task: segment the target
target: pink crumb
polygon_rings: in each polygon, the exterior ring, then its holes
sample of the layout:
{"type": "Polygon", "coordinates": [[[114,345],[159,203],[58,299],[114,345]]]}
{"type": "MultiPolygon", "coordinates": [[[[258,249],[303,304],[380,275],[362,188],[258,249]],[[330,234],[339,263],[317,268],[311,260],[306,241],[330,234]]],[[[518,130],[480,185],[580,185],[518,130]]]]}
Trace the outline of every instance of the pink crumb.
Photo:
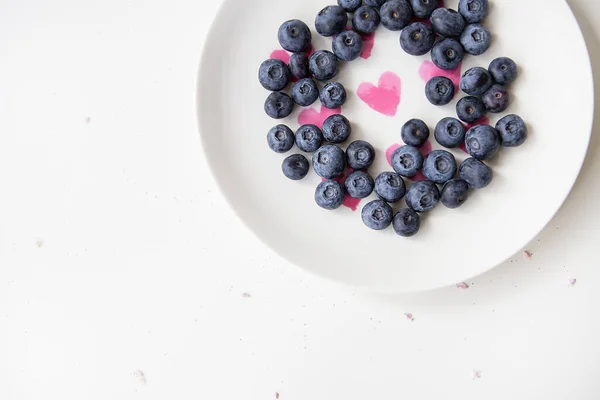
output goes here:
{"type": "Polygon", "coordinates": [[[465,290],[470,288],[470,286],[465,282],[463,282],[456,285],[456,286],[458,289],[465,290]]]}
{"type": "Polygon", "coordinates": [[[531,260],[533,256],[533,252],[532,254],[531,252],[526,250],[526,251],[523,252],[523,257],[528,260],[531,260]]]}
{"type": "Polygon", "coordinates": [[[572,287],[576,285],[577,281],[577,279],[573,279],[575,278],[569,280],[569,286],[572,287]]]}
{"type": "Polygon", "coordinates": [[[411,313],[405,313],[405,315],[406,319],[412,322],[416,319],[415,318],[413,314],[411,313]]]}
{"type": "Polygon", "coordinates": [[[474,370],[473,373],[473,380],[480,379],[482,376],[482,371],[478,370],[474,370]]]}
{"type": "Polygon", "coordinates": [[[247,292],[243,292],[245,293],[242,293],[242,297],[245,298],[251,298],[251,294],[247,292]]]}
{"type": "Polygon", "coordinates": [[[279,399],[280,396],[278,392],[275,392],[275,399],[279,399]]]}

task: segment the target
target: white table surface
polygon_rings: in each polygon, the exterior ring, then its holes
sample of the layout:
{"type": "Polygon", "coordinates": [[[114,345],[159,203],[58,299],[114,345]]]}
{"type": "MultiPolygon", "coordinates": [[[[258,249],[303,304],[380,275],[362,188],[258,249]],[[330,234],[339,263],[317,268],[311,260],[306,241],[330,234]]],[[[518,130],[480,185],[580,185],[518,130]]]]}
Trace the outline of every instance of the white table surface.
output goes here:
{"type": "MultiPolygon", "coordinates": [[[[384,296],[357,293],[309,275],[270,252],[236,219],[223,201],[203,159],[195,116],[195,82],[203,39],[220,1],[90,0],[3,0],[0,4],[0,320],[0,400],[41,399],[267,399],[296,400],[345,399],[600,399],[600,325],[598,316],[600,265],[600,213],[595,212],[600,196],[600,142],[595,131],[587,161],[570,199],[549,226],[527,249],[534,254],[530,261],[517,254],[511,262],[469,282],[470,289],[450,288],[416,295],[384,296]]],[[[600,1],[569,0],[587,39],[594,66],[600,66],[600,1]]]]}

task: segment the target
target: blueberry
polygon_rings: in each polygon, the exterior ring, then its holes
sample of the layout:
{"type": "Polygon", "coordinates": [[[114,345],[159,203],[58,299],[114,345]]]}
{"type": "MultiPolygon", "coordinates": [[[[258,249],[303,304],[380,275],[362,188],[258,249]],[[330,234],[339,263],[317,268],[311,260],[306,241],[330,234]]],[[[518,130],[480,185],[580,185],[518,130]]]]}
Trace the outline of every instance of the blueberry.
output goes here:
{"type": "Polygon", "coordinates": [[[339,177],[343,174],[345,167],[345,155],[343,150],[339,147],[335,145],[324,145],[316,151],[313,157],[313,167],[316,173],[322,178],[331,179],[339,177]]]}
{"type": "Polygon", "coordinates": [[[501,146],[501,139],[497,130],[491,126],[487,125],[478,125],[468,130],[465,138],[466,150],[471,156],[480,160],[487,160],[493,157],[497,153],[501,146]]]}
{"type": "Polygon", "coordinates": [[[271,91],[279,91],[285,88],[290,81],[291,73],[288,66],[282,61],[278,59],[268,59],[262,63],[259,69],[259,81],[264,88],[271,91]]]}
{"type": "Polygon", "coordinates": [[[480,67],[476,67],[469,69],[462,75],[460,83],[461,90],[469,95],[474,96],[481,96],[492,86],[493,82],[492,77],[489,72],[485,69],[480,67]]]}
{"type": "Polygon", "coordinates": [[[508,84],[513,82],[517,79],[518,75],[518,69],[516,63],[511,59],[506,57],[496,58],[496,59],[492,61],[488,69],[490,73],[494,79],[496,83],[503,85],[508,84]]]}
{"type": "Polygon", "coordinates": [[[457,171],[457,164],[454,156],[446,150],[434,150],[424,158],[423,171],[424,176],[429,180],[435,183],[442,184],[454,178],[457,171]]]}
{"type": "Polygon", "coordinates": [[[504,111],[509,107],[510,103],[510,97],[509,93],[504,86],[497,84],[491,85],[491,88],[483,95],[482,100],[484,105],[487,110],[493,113],[500,113],[504,111]]]}
{"type": "Polygon", "coordinates": [[[295,103],[301,106],[305,107],[310,105],[314,103],[319,96],[319,90],[316,83],[310,78],[303,78],[293,84],[291,92],[291,96],[295,103]]]}
{"type": "Polygon", "coordinates": [[[359,8],[354,14],[352,20],[354,29],[361,33],[372,33],[376,30],[380,23],[380,16],[377,9],[367,5],[359,8]]]}
{"type": "Polygon", "coordinates": [[[453,39],[444,39],[437,42],[433,47],[431,51],[431,58],[434,64],[439,68],[445,70],[449,70],[456,69],[462,61],[464,57],[464,51],[461,44],[457,41],[453,39]]]}
{"type": "Polygon", "coordinates": [[[309,70],[314,77],[318,80],[323,81],[328,80],[334,77],[338,72],[339,67],[337,57],[332,53],[328,51],[324,50],[319,50],[312,55],[309,59],[309,70]]]}
{"type": "Polygon", "coordinates": [[[315,26],[318,33],[323,36],[333,36],[342,32],[345,28],[348,21],[348,16],[342,7],[333,5],[326,7],[319,12],[315,20],[315,26]]]}
{"type": "Polygon", "coordinates": [[[406,0],[388,0],[380,9],[381,24],[390,31],[398,31],[404,29],[410,22],[413,14],[410,6],[406,0]]]}
{"type": "Polygon", "coordinates": [[[304,22],[297,20],[290,20],[283,23],[278,30],[278,39],[281,46],[286,50],[290,52],[304,52],[309,46],[312,39],[312,35],[309,27],[304,22]]]}
{"type": "Polygon", "coordinates": [[[493,178],[493,172],[491,168],[475,158],[467,158],[461,165],[459,169],[459,174],[460,178],[468,183],[473,189],[481,189],[489,185],[493,178]]]}
{"type": "Polygon", "coordinates": [[[327,108],[332,109],[340,108],[346,101],[346,91],[343,85],[337,82],[330,82],[325,85],[322,89],[320,93],[320,99],[323,106],[327,108]]]}
{"type": "Polygon", "coordinates": [[[375,184],[375,192],[379,198],[389,203],[395,203],[401,200],[404,196],[406,192],[406,187],[404,181],[400,175],[394,172],[383,172],[376,177],[375,184]]]}
{"type": "Polygon", "coordinates": [[[454,148],[459,146],[464,141],[466,133],[466,130],[463,124],[455,118],[448,117],[439,121],[434,130],[434,135],[437,142],[441,145],[447,148],[454,148]]]}
{"type": "Polygon", "coordinates": [[[321,130],[315,125],[309,124],[303,125],[296,131],[295,140],[296,138],[296,144],[301,151],[312,153],[313,152],[320,148],[323,142],[323,135],[321,130]]]}
{"type": "Polygon", "coordinates": [[[364,206],[361,214],[363,222],[368,228],[375,230],[383,230],[387,228],[391,225],[393,217],[393,210],[387,203],[381,200],[374,200],[364,206]]]}
{"type": "Polygon", "coordinates": [[[318,206],[327,210],[334,210],[338,208],[342,205],[345,198],[345,194],[343,186],[339,182],[332,180],[327,179],[321,182],[317,187],[315,191],[315,200],[318,206]]]}
{"type": "Polygon", "coordinates": [[[366,169],[372,165],[374,161],[375,157],[375,150],[371,144],[365,141],[359,140],[354,142],[353,142],[348,146],[346,150],[347,160],[348,166],[354,170],[361,170],[366,169]]]}
{"type": "Polygon", "coordinates": [[[293,147],[295,139],[295,135],[291,129],[285,125],[280,124],[270,129],[267,135],[267,141],[270,148],[275,152],[280,153],[284,153],[288,151],[293,147]]]}
{"type": "Polygon", "coordinates": [[[516,115],[512,114],[506,116],[498,121],[495,128],[499,132],[503,146],[508,147],[518,147],[526,141],[528,134],[528,130],[526,125],[522,118],[516,115]]]}
{"type": "Polygon", "coordinates": [[[430,19],[431,24],[434,31],[441,36],[446,37],[457,37],[462,33],[465,27],[465,21],[461,14],[454,10],[446,8],[437,8],[432,13],[430,19]]]}
{"type": "Polygon", "coordinates": [[[430,135],[430,131],[428,127],[425,122],[419,119],[411,119],[402,126],[401,133],[401,137],[405,144],[413,146],[418,147],[422,146],[428,139],[430,135]]]}
{"type": "Polygon", "coordinates": [[[355,171],[348,175],[345,181],[345,187],[347,192],[350,197],[358,199],[362,199],[367,197],[373,192],[375,183],[373,179],[367,172],[361,171],[355,171]]]}
{"type": "Polygon", "coordinates": [[[264,105],[264,109],[267,115],[275,119],[280,119],[288,117],[292,113],[294,106],[294,101],[287,94],[280,92],[272,92],[267,98],[264,105]]]}
{"type": "Polygon", "coordinates": [[[333,53],[342,61],[353,61],[359,57],[363,48],[363,41],[360,35],[354,31],[345,31],[334,37],[332,44],[333,53]]]}
{"type": "Polygon", "coordinates": [[[406,145],[399,148],[394,151],[391,158],[392,166],[395,172],[402,176],[410,178],[415,176],[422,167],[423,165],[423,156],[415,146],[406,145]]]}
{"type": "Polygon", "coordinates": [[[449,78],[441,76],[437,76],[430,79],[427,83],[425,87],[425,94],[430,103],[437,106],[447,105],[451,102],[455,94],[455,87],[453,82],[449,78]]]}
{"type": "Polygon", "coordinates": [[[309,163],[305,156],[299,154],[295,154],[288,157],[283,161],[282,166],[282,171],[286,177],[292,180],[300,180],[304,178],[308,173],[309,169],[309,163]]]}
{"type": "Polygon", "coordinates": [[[309,76],[308,63],[308,56],[304,53],[295,53],[290,56],[290,60],[289,67],[293,76],[298,79],[302,79],[309,76]]]}
{"type": "Polygon", "coordinates": [[[441,192],[441,201],[446,207],[451,209],[455,209],[459,207],[466,202],[469,196],[469,186],[466,181],[460,179],[448,181],[444,186],[441,192]]]}
{"type": "Polygon", "coordinates": [[[401,32],[400,39],[400,44],[403,50],[407,53],[414,56],[418,56],[426,54],[433,48],[435,40],[435,36],[430,27],[421,22],[413,22],[401,32]]]}
{"type": "Polygon", "coordinates": [[[481,100],[477,97],[472,96],[468,96],[463,98],[457,103],[456,107],[456,111],[459,119],[467,123],[472,123],[477,121],[481,119],[485,114],[485,109],[484,105],[481,100]]]}
{"type": "Polygon", "coordinates": [[[471,24],[466,27],[461,35],[460,41],[465,51],[466,52],[472,55],[480,55],[486,52],[489,48],[491,44],[491,34],[486,28],[479,24],[471,24]]]}
{"type": "Polygon", "coordinates": [[[410,0],[410,4],[412,8],[414,15],[418,18],[429,18],[434,10],[438,8],[438,0],[410,0]]]}
{"type": "Polygon", "coordinates": [[[342,143],[347,140],[351,133],[351,127],[350,123],[347,118],[340,114],[334,114],[327,118],[324,122],[322,128],[323,134],[326,140],[332,143],[342,143]]]}
{"type": "Polygon", "coordinates": [[[388,0],[365,0],[365,5],[370,6],[375,8],[379,8],[383,6],[388,0]]]}
{"type": "Polygon", "coordinates": [[[409,188],[406,194],[405,200],[408,207],[417,212],[427,212],[433,210],[439,202],[440,196],[439,190],[436,184],[430,181],[419,181],[412,184],[409,188]]]}
{"type": "Polygon", "coordinates": [[[419,214],[409,208],[405,208],[398,211],[395,215],[392,224],[393,228],[397,235],[404,237],[411,237],[417,234],[420,228],[420,219],[419,214]]]}
{"type": "Polygon", "coordinates": [[[343,8],[346,12],[351,13],[355,12],[362,4],[362,0],[338,0],[338,5],[343,8]]]}
{"type": "Polygon", "coordinates": [[[465,20],[469,23],[477,23],[483,20],[487,17],[488,13],[488,0],[460,0],[458,10],[465,20]]]}

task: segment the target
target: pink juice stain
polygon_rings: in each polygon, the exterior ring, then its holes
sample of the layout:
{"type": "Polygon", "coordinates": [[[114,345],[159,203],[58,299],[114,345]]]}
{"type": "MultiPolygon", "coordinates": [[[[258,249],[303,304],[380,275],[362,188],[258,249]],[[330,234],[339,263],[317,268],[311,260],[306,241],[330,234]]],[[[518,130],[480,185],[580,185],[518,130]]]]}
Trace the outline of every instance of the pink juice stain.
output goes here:
{"type": "Polygon", "coordinates": [[[281,49],[279,50],[275,50],[270,54],[270,58],[273,58],[278,59],[282,61],[287,64],[289,64],[290,60],[290,54],[286,51],[281,49]]]}
{"type": "Polygon", "coordinates": [[[363,34],[361,35],[363,42],[363,49],[360,55],[361,58],[366,59],[370,58],[374,45],[375,37],[375,33],[372,33],[368,34],[363,34]]]}
{"type": "Polygon", "coordinates": [[[329,109],[321,105],[319,112],[313,108],[306,108],[301,111],[298,117],[298,122],[300,125],[311,124],[315,125],[321,128],[325,120],[330,116],[336,114],[341,114],[342,110],[341,108],[333,109],[329,109]]]}
{"type": "Polygon", "coordinates": [[[462,65],[460,65],[456,68],[452,70],[443,70],[439,68],[432,62],[426,59],[421,65],[419,70],[419,74],[423,81],[428,82],[432,78],[438,76],[443,76],[449,78],[454,84],[457,89],[460,85],[461,69],[462,65]]]}
{"type": "MultiPolygon", "coordinates": [[[[487,116],[484,116],[483,118],[475,122],[470,124],[462,123],[465,127],[467,131],[473,127],[479,125],[489,124],[490,120],[487,116]]],[[[466,142],[464,141],[460,144],[459,148],[464,152],[468,154],[468,152],[466,148],[466,142]]]]}
{"type": "Polygon", "coordinates": [[[377,87],[371,83],[367,82],[361,83],[358,88],[357,93],[360,99],[368,105],[372,109],[384,115],[392,117],[396,115],[401,99],[401,80],[395,73],[387,71],[380,76],[377,87]]]}

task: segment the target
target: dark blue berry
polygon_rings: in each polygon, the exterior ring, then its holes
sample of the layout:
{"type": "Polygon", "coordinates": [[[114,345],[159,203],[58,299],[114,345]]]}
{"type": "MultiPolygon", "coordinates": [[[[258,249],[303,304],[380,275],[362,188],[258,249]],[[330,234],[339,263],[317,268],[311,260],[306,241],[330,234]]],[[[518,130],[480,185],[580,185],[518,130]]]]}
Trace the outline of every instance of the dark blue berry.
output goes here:
{"type": "Polygon", "coordinates": [[[345,198],[345,194],[343,186],[339,182],[332,180],[327,179],[321,182],[317,187],[315,191],[315,200],[317,204],[322,208],[328,210],[334,210],[338,208],[342,205],[345,198]]]}
{"type": "Polygon", "coordinates": [[[512,114],[506,116],[498,121],[495,128],[499,132],[503,146],[508,147],[518,147],[526,141],[528,134],[528,130],[526,125],[522,118],[516,115],[512,114]]]}
{"type": "Polygon", "coordinates": [[[469,196],[469,186],[466,181],[460,179],[448,181],[444,186],[441,192],[441,201],[446,207],[451,209],[455,209],[459,207],[466,202],[469,196]]]}
{"type": "Polygon", "coordinates": [[[467,123],[472,123],[480,120],[485,114],[485,109],[484,105],[481,100],[477,97],[472,96],[468,96],[463,98],[457,103],[456,107],[456,111],[459,119],[467,123]]]}
{"type": "Polygon", "coordinates": [[[323,36],[333,36],[342,32],[345,28],[348,21],[348,16],[342,7],[335,5],[325,7],[319,12],[315,20],[315,28],[318,33],[323,36]]]}
{"type": "Polygon", "coordinates": [[[270,148],[275,152],[280,153],[284,153],[288,151],[293,147],[295,140],[295,136],[293,132],[290,128],[282,124],[280,124],[270,129],[267,135],[267,141],[270,148]]]}
{"type": "Polygon", "coordinates": [[[430,181],[419,181],[412,184],[406,193],[405,200],[408,207],[417,212],[427,212],[433,210],[439,202],[440,196],[439,190],[436,184],[430,181]]]}
{"type": "Polygon", "coordinates": [[[291,97],[284,93],[280,92],[272,92],[267,98],[264,105],[264,109],[267,115],[275,119],[280,119],[288,117],[292,113],[294,106],[294,102],[291,97]]]}
{"type": "Polygon", "coordinates": [[[397,235],[404,237],[411,237],[417,234],[420,228],[420,218],[418,213],[408,208],[403,208],[398,211],[395,215],[392,224],[393,228],[397,235]]]}
{"type": "Polygon", "coordinates": [[[308,124],[306,125],[302,125],[296,132],[295,138],[296,140],[296,144],[300,150],[306,152],[310,153],[314,152],[322,146],[323,140],[323,135],[321,131],[316,125],[308,124]]]}
{"type": "Polygon", "coordinates": [[[278,30],[278,39],[281,46],[286,50],[290,52],[303,52],[309,47],[312,39],[312,35],[309,27],[304,22],[297,20],[290,20],[283,23],[278,30]]]}
{"type": "Polygon", "coordinates": [[[290,61],[289,66],[291,73],[295,78],[300,79],[305,78],[309,76],[308,63],[308,56],[304,53],[295,53],[290,56],[290,61]]]}
{"type": "Polygon", "coordinates": [[[285,159],[282,164],[282,170],[284,175],[288,178],[292,180],[300,180],[304,178],[308,173],[309,169],[309,163],[305,156],[299,154],[295,154],[290,156],[285,159]]]}
{"type": "Polygon", "coordinates": [[[466,133],[466,129],[460,121],[454,118],[448,117],[439,121],[434,130],[434,135],[437,142],[441,145],[447,148],[454,148],[459,146],[464,141],[466,133]]]}
{"type": "Polygon", "coordinates": [[[464,50],[459,42],[453,39],[444,39],[436,42],[431,51],[431,58],[434,64],[439,68],[445,70],[449,70],[456,69],[462,61],[464,57],[464,50]]]}
{"type": "Polygon", "coordinates": [[[467,23],[476,23],[480,22],[486,18],[488,14],[488,0],[460,0],[458,10],[463,17],[467,23]]]}
{"type": "Polygon", "coordinates": [[[516,63],[511,59],[506,57],[497,58],[492,61],[489,67],[489,71],[496,83],[504,85],[514,82],[518,76],[518,69],[516,63]]]}
{"type": "Polygon", "coordinates": [[[493,172],[491,168],[475,158],[467,158],[461,165],[459,169],[459,174],[460,178],[468,183],[473,189],[481,189],[489,185],[493,178],[493,172]]]}
{"type": "Polygon", "coordinates": [[[301,106],[305,107],[310,105],[314,103],[319,96],[319,90],[316,83],[310,78],[303,78],[293,84],[291,92],[291,96],[295,103],[301,106]]]}
{"type": "Polygon", "coordinates": [[[345,169],[345,153],[341,148],[335,145],[324,145],[315,152],[313,156],[313,167],[316,173],[322,178],[331,179],[339,177],[342,175],[345,169]]]}
{"type": "Polygon", "coordinates": [[[365,5],[373,7],[378,9],[379,8],[383,6],[388,0],[365,0],[365,5]]]}
{"type": "Polygon", "coordinates": [[[480,55],[486,52],[489,48],[491,44],[491,34],[485,27],[479,24],[471,24],[466,27],[461,35],[460,41],[465,51],[466,52],[472,55],[480,55]]]}
{"type": "Polygon", "coordinates": [[[346,191],[350,197],[358,199],[362,199],[368,197],[373,192],[375,183],[373,179],[367,172],[363,171],[354,171],[346,177],[345,184],[346,191]]]}
{"type": "Polygon", "coordinates": [[[346,12],[351,13],[355,12],[362,4],[362,0],[338,0],[338,5],[343,8],[346,12]]]}
{"type": "Polygon", "coordinates": [[[410,0],[410,4],[412,8],[414,15],[418,18],[429,18],[434,10],[438,8],[438,0],[410,0]]]}
{"type": "Polygon", "coordinates": [[[364,224],[369,228],[375,230],[383,230],[387,228],[391,225],[393,218],[393,211],[389,204],[381,200],[374,200],[365,205],[362,210],[361,215],[364,224]]]}
{"type": "Polygon", "coordinates": [[[371,144],[365,141],[359,140],[354,142],[353,142],[348,146],[346,150],[347,160],[348,166],[354,170],[361,170],[366,169],[372,165],[374,161],[375,157],[375,150],[371,144]]]}
{"type": "Polygon", "coordinates": [[[458,37],[463,31],[465,27],[465,21],[461,14],[454,10],[446,8],[437,8],[432,13],[430,19],[431,24],[434,31],[441,36],[448,37],[458,37]]]}
{"type": "Polygon", "coordinates": [[[375,192],[379,198],[389,203],[396,203],[402,199],[406,192],[406,187],[404,181],[400,175],[394,172],[383,172],[376,177],[375,184],[375,192]]]}
{"type": "Polygon", "coordinates": [[[343,85],[337,82],[328,82],[322,89],[320,93],[320,99],[323,106],[327,108],[332,109],[340,108],[346,101],[346,91],[343,85]]]}
{"type": "Polygon", "coordinates": [[[363,48],[363,41],[360,35],[354,31],[345,31],[337,35],[333,38],[332,47],[333,52],[341,61],[353,61],[359,57],[363,48]]]}
{"type": "Polygon", "coordinates": [[[355,30],[361,33],[372,33],[376,30],[380,23],[380,16],[376,8],[367,5],[361,7],[354,13],[352,18],[353,26],[355,30]]]}
{"type": "Polygon", "coordinates": [[[494,127],[487,125],[478,125],[473,127],[467,131],[465,139],[466,149],[471,156],[480,160],[487,160],[493,157],[497,153],[501,146],[501,139],[499,133],[494,127]]]}
{"type": "Polygon", "coordinates": [[[430,27],[421,22],[414,22],[409,25],[401,32],[400,39],[400,44],[403,50],[410,55],[417,56],[423,55],[432,50],[435,40],[435,36],[430,27]]]}
{"type": "Polygon", "coordinates": [[[410,22],[413,15],[411,7],[406,0],[389,0],[384,3],[380,10],[381,24],[390,31],[399,31],[405,28],[410,22]]]}
{"type": "Polygon", "coordinates": [[[334,114],[327,118],[324,122],[322,126],[322,131],[325,139],[332,143],[342,143],[346,141],[351,134],[352,129],[350,123],[347,118],[340,114],[334,114]]]}
{"type": "Polygon", "coordinates": [[[406,145],[399,148],[394,151],[391,158],[392,166],[395,172],[402,176],[410,178],[415,176],[422,167],[423,165],[423,156],[415,146],[406,145]]]}
{"type": "Polygon", "coordinates": [[[457,171],[457,165],[455,157],[452,154],[445,150],[434,150],[424,158],[423,170],[423,174],[427,179],[439,184],[442,184],[454,178],[457,171]]]}
{"type": "Polygon", "coordinates": [[[487,110],[493,113],[500,113],[504,111],[509,107],[510,103],[510,97],[509,93],[504,86],[497,84],[493,84],[491,88],[486,91],[482,98],[483,104],[487,110]]]}
{"type": "Polygon", "coordinates": [[[493,82],[492,77],[489,72],[485,69],[480,67],[475,67],[468,70],[462,75],[460,83],[461,90],[469,95],[474,96],[481,96],[492,86],[493,82]]]}
{"type": "Polygon", "coordinates": [[[324,50],[319,50],[309,57],[309,70],[316,80],[325,81],[331,79],[337,75],[339,67],[337,57],[332,53],[328,51],[324,50]]]}
{"type": "Polygon", "coordinates": [[[428,127],[425,122],[419,119],[411,119],[402,126],[401,133],[401,137],[405,144],[413,146],[418,147],[422,146],[428,139],[430,135],[430,131],[428,127]]]}
{"type": "Polygon", "coordinates": [[[453,82],[449,78],[441,76],[437,76],[430,79],[427,83],[425,87],[425,93],[426,97],[432,105],[440,106],[449,104],[452,100],[455,94],[455,87],[453,82]]]}
{"type": "Polygon", "coordinates": [[[279,91],[285,88],[290,81],[291,77],[291,73],[288,66],[282,61],[278,59],[269,59],[262,63],[259,69],[259,81],[264,88],[271,91],[279,91]]]}

